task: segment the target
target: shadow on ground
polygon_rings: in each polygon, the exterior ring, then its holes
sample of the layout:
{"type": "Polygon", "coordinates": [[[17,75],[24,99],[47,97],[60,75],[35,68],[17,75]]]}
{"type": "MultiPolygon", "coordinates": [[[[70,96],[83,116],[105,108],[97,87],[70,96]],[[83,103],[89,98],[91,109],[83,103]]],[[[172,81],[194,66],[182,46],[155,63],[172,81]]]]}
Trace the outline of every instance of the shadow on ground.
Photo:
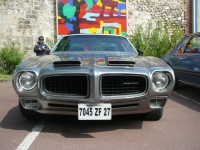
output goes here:
{"type": "Polygon", "coordinates": [[[176,89],[172,92],[170,96],[169,99],[171,99],[171,100],[176,102],[186,107],[195,110],[195,111],[200,112],[200,105],[198,103],[200,103],[200,98],[199,98],[199,95],[200,95],[200,89],[195,87],[197,87],[189,86],[189,85],[181,84],[180,87],[178,89],[176,89]],[[179,95],[173,93],[174,92],[179,94],[185,97],[184,97],[181,97],[179,95]],[[196,101],[197,103],[193,102],[193,101],[190,101],[193,100],[196,101]],[[184,97],[190,98],[189,99],[184,98],[184,97]],[[191,99],[191,100],[188,100],[191,99]]]}
{"type": "MultiPolygon", "coordinates": [[[[112,120],[106,121],[79,121],[77,116],[57,115],[44,115],[43,119],[45,122],[45,128],[41,131],[43,132],[54,133],[58,133],[62,135],[67,138],[95,138],[89,134],[91,133],[98,132],[104,132],[117,130],[122,129],[129,130],[138,129],[142,129],[143,120],[141,115],[127,115],[113,116],[112,120]]],[[[24,119],[20,114],[18,106],[16,106],[11,109],[3,119],[0,124],[0,127],[5,129],[20,130],[24,130],[31,131],[33,127],[39,123],[41,121],[32,121],[24,119]]]]}

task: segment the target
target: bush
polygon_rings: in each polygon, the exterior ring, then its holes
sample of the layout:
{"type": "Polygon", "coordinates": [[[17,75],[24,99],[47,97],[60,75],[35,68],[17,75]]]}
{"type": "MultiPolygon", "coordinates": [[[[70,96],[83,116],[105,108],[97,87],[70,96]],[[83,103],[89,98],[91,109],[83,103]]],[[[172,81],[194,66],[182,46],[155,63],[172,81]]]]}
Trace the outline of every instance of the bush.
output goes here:
{"type": "Polygon", "coordinates": [[[48,38],[46,38],[46,42],[50,49],[53,48],[54,44],[55,46],[56,40],[57,39],[52,40],[48,38]]]}
{"type": "Polygon", "coordinates": [[[25,52],[21,52],[20,50],[20,46],[18,43],[18,47],[15,43],[9,44],[5,44],[4,42],[4,46],[0,51],[0,71],[4,74],[12,74],[18,64],[22,61],[24,56],[26,52],[25,50],[25,52]]]}
{"type": "Polygon", "coordinates": [[[154,25],[152,22],[148,22],[148,24],[143,28],[141,25],[135,28],[134,35],[129,36],[129,38],[133,45],[138,49],[140,49],[144,51],[144,55],[147,56],[154,56],[159,58],[164,54],[170,51],[177,43],[183,36],[183,32],[179,25],[175,25],[166,21],[162,22],[158,20],[154,25]]]}

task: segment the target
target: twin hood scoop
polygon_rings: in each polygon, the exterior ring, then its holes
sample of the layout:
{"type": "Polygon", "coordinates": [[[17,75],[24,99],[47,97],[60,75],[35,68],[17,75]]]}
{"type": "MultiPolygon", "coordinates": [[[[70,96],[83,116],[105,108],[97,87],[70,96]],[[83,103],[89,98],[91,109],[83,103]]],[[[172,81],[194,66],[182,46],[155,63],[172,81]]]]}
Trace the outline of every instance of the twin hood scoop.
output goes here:
{"type": "Polygon", "coordinates": [[[88,55],[90,54],[86,54],[84,55],[75,56],[73,55],[59,56],[61,60],[54,61],[53,64],[55,66],[82,66],[86,67],[93,66],[126,66],[133,67],[135,65],[135,61],[133,61],[133,57],[116,56],[112,56],[104,54],[96,54],[88,55]]]}
{"type": "MultiPolygon", "coordinates": [[[[53,65],[56,66],[81,66],[81,61],[57,61],[53,62],[53,65]]],[[[109,66],[129,66],[133,67],[135,64],[135,62],[131,61],[108,61],[107,64],[109,66]]],[[[97,64],[94,60],[93,65],[95,64],[98,65],[98,61],[97,64]]],[[[86,63],[89,65],[87,66],[91,65],[91,63],[86,63]]],[[[83,63],[85,64],[84,61],[83,63]]],[[[105,64],[106,66],[106,63],[105,64]]]]}

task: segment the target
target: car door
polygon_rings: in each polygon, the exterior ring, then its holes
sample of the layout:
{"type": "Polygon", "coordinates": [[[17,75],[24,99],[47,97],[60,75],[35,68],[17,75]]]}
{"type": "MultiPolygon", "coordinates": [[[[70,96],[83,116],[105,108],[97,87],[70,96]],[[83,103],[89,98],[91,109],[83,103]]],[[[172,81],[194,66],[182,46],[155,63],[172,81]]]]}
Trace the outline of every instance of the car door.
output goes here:
{"type": "Polygon", "coordinates": [[[195,84],[200,85],[200,37],[196,36],[192,36],[190,37],[189,37],[184,41],[183,42],[179,49],[175,52],[173,59],[171,60],[177,79],[183,81],[193,84],[195,84]]]}

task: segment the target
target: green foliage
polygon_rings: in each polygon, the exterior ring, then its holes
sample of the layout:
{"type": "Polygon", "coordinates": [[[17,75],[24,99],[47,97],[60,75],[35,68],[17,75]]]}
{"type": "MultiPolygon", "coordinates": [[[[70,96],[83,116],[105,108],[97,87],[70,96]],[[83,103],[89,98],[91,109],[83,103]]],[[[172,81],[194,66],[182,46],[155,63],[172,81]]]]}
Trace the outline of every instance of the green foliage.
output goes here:
{"type": "Polygon", "coordinates": [[[1,74],[12,74],[18,64],[22,61],[24,56],[27,51],[22,52],[20,51],[20,47],[19,43],[17,46],[15,43],[7,44],[4,43],[4,47],[0,50],[0,68],[1,74]]]}
{"type": "Polygon", "coordinates": [[[48,45],[50,49],[55,45],[56,41],[56,39],[52,40],[48,38],[46,38],[46,42],[48,45]]]}
{"type": "Polygon", "coordinates": [[[0,79],[12,79],[12,75],[10,75],[0,74],[0,79]]]}
{"type": "Polygon", "coordinates": [[[134,32],[134,35],[129,36],[129,38],[133,45],[138,49],[140,49],[144,51],[144,55],[147,56],[154,56],[159,58],[164,54],[170,51],[177,43],[183,36],[183,32],[179,25],[175,25],[166,21],[163,22],[158,20],[154,25],[152,22],[148,22],[148,24],[144,27],[141,26],[141,25],[136,28],[134,32]]]}

